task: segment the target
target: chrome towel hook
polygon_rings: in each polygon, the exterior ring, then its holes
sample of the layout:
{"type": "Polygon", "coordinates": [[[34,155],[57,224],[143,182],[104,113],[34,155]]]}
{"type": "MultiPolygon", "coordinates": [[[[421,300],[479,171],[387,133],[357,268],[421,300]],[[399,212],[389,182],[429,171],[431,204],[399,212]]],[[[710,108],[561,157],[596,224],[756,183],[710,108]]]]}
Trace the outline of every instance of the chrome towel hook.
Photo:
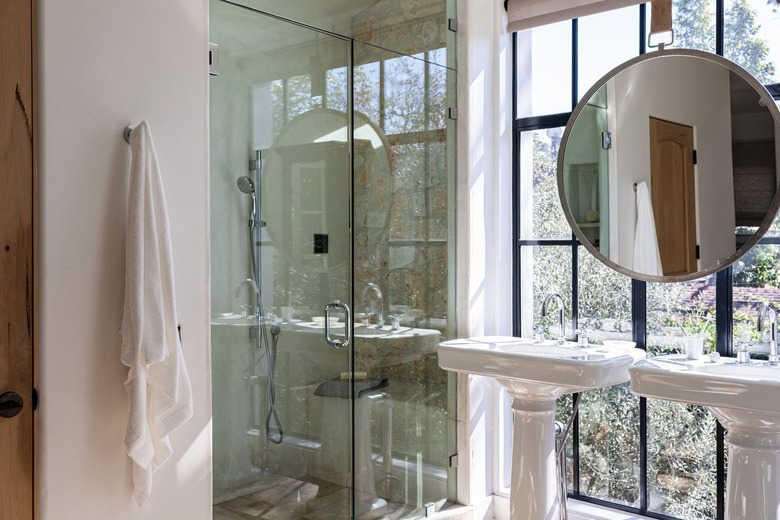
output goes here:
{"type": "Polygon", "coordinates": [[[123,135],[124,133],[124,138],[126,142],[130,143],[130,138],[131,132],[135,129],[137,125],[128,125],[124,130],[123,135]]]}

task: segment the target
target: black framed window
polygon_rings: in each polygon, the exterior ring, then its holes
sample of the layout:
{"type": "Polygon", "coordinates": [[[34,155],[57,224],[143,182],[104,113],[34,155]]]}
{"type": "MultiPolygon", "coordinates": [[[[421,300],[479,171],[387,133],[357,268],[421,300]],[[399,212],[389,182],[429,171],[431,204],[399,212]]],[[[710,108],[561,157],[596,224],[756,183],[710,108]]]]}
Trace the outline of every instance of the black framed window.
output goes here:
{"type": "MultiPolygon", "coordinates": [[[[568,226],[559,203],[556,182],[558,146],[568,117],[579,99],[597,79],[622,62],[646,51],[650,9],[640,5],[515,34],[514,233],[515,244],[514,335],[530,336],[535,326],[550,329],[555,325],[540,318],[541,301],[552,291],[562,295],[570,321],[566,333],[586,330],[594,342],[609,338],[633,339],[651,355],[682,352],[681,327],[705,334],[705,350],[731,356],[734,341],[752,341],[756,357],[765,352],[765,339],[755,332],[755,307],[758,301],[780,299],[780,219],[742,261],[707,278],[684,283],[654,284],[634,280],[606,268],[578,243],[568,226]]],[[[723,519],[726,459],[723,430],[703,407],[638,398],[626,384],[584,393],[575,427],[567,444],[570,497],[660,519],[723,519]]],[[[674,0],[675,47],[700,49],[724,55],[759,78],[780,104],[780,13],[764,0],[674,0]]],[[[573,399],[566,397],[559,401],[560,420],[570,415],[573,399]]]]}

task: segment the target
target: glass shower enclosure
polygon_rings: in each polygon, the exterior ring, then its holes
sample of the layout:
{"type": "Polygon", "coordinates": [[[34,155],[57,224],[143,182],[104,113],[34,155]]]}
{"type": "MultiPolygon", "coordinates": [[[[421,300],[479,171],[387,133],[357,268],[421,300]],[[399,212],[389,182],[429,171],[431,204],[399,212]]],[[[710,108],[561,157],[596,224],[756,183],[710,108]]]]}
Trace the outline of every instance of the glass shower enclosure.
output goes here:
{"type": "Polygon", "coordinates": [[[455,410],[454,378],[438,368],[435,345],[454,335],[454,124],[447,116],[454,92],[453,56],[448,51],[447,2],[436,0],[375,2],[351,1],[328,31],[288,17],[297,13],[264,11],[262,1],[249,5],[213,0],[210,7],[213,74],[210,81],[211,175],[213,472],[215,520],[254,519],[420,517],[454,500],[455,410]]]}

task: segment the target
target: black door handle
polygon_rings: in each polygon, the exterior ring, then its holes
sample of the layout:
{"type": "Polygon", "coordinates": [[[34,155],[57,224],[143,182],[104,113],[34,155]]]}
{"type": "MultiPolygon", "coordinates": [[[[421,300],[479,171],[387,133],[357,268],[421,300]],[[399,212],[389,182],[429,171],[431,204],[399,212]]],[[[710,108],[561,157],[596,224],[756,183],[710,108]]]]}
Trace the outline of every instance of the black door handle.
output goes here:
{"type": "Polygon", "coordinates": [[[6,392],[0,395],[0,417],[9,418],[15,417],[17,415],[22,411],[24,404],[22,397],[18,393],[10,391],[12,392],[6,392]]]}

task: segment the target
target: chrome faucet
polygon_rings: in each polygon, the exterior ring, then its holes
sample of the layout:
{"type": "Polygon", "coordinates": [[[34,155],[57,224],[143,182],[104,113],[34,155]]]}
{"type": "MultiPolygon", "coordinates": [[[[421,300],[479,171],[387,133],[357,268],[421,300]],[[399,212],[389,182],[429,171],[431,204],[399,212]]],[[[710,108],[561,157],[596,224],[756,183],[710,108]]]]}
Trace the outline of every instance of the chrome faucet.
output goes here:
{"type": "Polygon", "coordinates": [[[768,360],[769,365],[776,366],[780,363],[780,356],[778,356],[778,339],[777,335],[778,323],[778,313],[769,303],[764,302],[759,309],[757,319],[757,323],[756,328],[757,332],[763,332],[767,315],[770,317],[770,352],[768,360]]]}
{"type": "MultiPolygon", "coordinates": [[[[238,298],[240,294],[241,290],[244,285],[250,285],[254,289],[256,297],[256,307],[259,307],[260,303],[260,289],[257,283],[252,278],[247,278],[239,284],[236,290],[235,297],[238,298]]],[[[255,309],[256,314],[259,313],[259,308],[255,309]]]]}
{"type": "Polygon", "coordinates": [[[362,294],[361,301],[361,305],[365,306],[366,295],[369,290],[372,290],[376,295],[379,300],[379,311],[377,317],[377,327],[379,328],[384,325],[383,308],[383,296],[381,290],[378,285],[372,282],[369,282],[364,290],[362,294]]]}
{"type": "Polygon", "coordinates": [[[566,341],[565,334],[564,315],[565,311],[563,298],[557,293],[552,293],[546,297],[542,305],[541,312],[541,316],[544,317],[547,315],[547,307],[550,301],[554,299],[557,301],[559,313],[559,334],[557,340],[558,344],[562,344],[566,341]]]}

